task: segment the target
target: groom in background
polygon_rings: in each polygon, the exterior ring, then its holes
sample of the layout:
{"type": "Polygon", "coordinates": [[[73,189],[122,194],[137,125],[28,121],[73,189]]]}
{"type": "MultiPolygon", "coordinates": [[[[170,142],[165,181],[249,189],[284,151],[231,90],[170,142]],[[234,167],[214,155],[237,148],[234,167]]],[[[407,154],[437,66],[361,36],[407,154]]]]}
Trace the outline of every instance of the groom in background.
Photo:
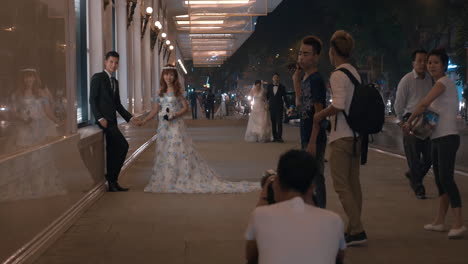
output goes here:
{"type": "Polygon", "coordinates": [[[122,105],[120,99],[118,82],[113,75],[118,68],[119,60],[119,55],[116,51],[111,51],[106,54],[104,63],[105,67],[104,71],[97,73],[92,76],[89,102],[96,122],[103,131],[106,139],[106,164],[107,170],[106,179],[108,182],[108,192],[128,191],[128,188],[121,187],[118,182],[118,177],[126,157],[129,146],[127,141],[120,131],[118,125],[116,111],[128,122],[132,122],[133,125],[137,125],[141,122],[132,116],[122,105]]]}
{"type": "Polygon", "coordinates": [[[274,72],[272,79],[273,83],[269,84],[267,87],[267,94],[266,94],[269,105],[270,114],[272,127],[273,138],[273,142],[284,142],[282,138],[282,128],[283,122],[284,104],[288,105],[288,100],[286,96],[286,90],[285,86],[279,83],[279,74],[274,72]]]}

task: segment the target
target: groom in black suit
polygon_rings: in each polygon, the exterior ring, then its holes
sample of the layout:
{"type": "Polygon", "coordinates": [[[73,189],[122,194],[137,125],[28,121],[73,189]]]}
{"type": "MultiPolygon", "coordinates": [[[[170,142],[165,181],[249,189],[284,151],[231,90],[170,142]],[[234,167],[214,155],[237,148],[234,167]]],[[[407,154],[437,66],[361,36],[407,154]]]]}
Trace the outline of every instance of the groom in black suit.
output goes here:
{"type": "Polygon", "coordinates": [[[96,120],[96,122],[104,132],[106,140],[106,154],[107,158],[106,162],[107,170],[106,179],[108,183],[109,192],[128,191],[128,188],[121,187],[118,182],[118,177],[126,157],[129,146],[127,141],[120,131],[118,125],[116,111],[128,122],[132,122],[133,125],[138,125],[140,121],[132,116],[122,105],[120,99],[118,81],[112,76],[118,67],[119,59],[119,55],[116,51],[111,51],[106,54],[104,63],[105,70],[92,76],[91,83],[90,98],[89,100],[92,112],[96,120]]]}
{"type": "Polygon", "coordinates": [[[274,73],[272,78],[273,82],[267,86],[267,98],[269,105],[270,114],[272,126],[273,142],[284,142],[282,138],[282,129],[284,108],[284,104],[288,105],[288,100],[286,96],[286,90],[285,86],[279,83],[279,73],[274,73]]]}

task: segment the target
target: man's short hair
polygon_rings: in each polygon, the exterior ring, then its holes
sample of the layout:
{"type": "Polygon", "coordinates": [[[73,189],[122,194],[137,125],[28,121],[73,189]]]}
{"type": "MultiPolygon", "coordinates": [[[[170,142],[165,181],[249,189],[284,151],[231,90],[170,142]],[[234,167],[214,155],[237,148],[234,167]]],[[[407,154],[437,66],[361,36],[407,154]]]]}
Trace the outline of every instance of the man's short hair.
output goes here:
{"type": "Polygon", "coordinates": [[[112,57],[119,58],[119,54],[115,51],[109,51],[108,53],[107,51],[105,58],[106,60],[110,58],[108,57],[112,57]]]}
{"type": "Polygon", "coordinates": [[[272,77],[276,75],[276,76],[280,77],[279,73],[275,72],[276,73],[273,73],[272,77]]]}
{"type": "Polygon", "coordinates": [[[322,42],[318,37],[314,36],[307,36],[302,40],[302,44],[312,46],[314,50],[315,54],[320,55],[322,47],[322,42]]]}
{"type": "Polygon", "coordinates": [[[428,52],[424,49],[416,49],[418,50],[413,51],[412,55],[411,59],[412,57],[412,62],[414,62],[416,58],[417,54],[426,54],[427,56],[428,52]]]}
{"type": "Polygon", "coordinates": [[[262,84],[262,81],[260,80],[255,80],[254,84],[257,85],[258,84],[262,84]]]}
{"type": "Polygon", "coordinates": [[[352,36],[347,32],[343,30],[337,30],[332,36],[330,42],[330,46],[333,47],[337,54],[338,55],[346,59],[350,58],[352,52],[354,48],[354,40],[352,36]]]}
{"type": "Polygon", "coordinates": [[[277,171],[279,182],[281,186],[284,190],[291,190],[296,191],[302,194],[306,194],[312,183],[315,176],[318,172],[317,164],[315,158],[309,153],[305,151],[301,150],[290,150],[285,153],[281,155],[278,164],[277,171]]]}
{"type": "Polygon", "coordinates": [[[438,56],[441,61],[444,67],[445,71],[449,70],[448,69],[448,66],[449,58],[447,53],[445,49],[443,48],[438,48],[430,51],[428,55],[428,59],[431,56],[438,56]]]}

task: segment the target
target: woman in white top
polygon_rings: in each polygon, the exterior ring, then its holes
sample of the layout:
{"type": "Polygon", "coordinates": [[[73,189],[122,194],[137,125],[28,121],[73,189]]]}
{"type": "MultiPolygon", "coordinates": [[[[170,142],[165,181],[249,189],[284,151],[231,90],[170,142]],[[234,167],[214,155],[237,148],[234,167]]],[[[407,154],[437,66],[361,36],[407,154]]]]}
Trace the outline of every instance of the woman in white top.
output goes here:
{"type": "MultiPolygon", "coordinates": [[[[360,180],[360,139],[355,143],[354,141],[353,132],[347,123],[343,111],[349,113],[350,106],[354,91],[354,86],[351,80],[341,71],[337,70],[332,73],[330,78],[330,82],[332,97],[332,104],[314,115],[314,126],[318,126],[320,121],[328,116],[332,116],[332,127],[329,139],[329,162],[331,174],[335,190],[339,196],[340,200],[348,218],[348,223],[345,240],[348,246],[365,243],[368,240],[361,221],[362,199],[360,180]]],[[[350,57],[354,46],[354,41],[351,35],[343,30],[340,30],[334,33],[330,41],[330,47],[329,54],[331,62],[337,69],[342,68],[347,69],[360,83],[361,79],[357,71],[349,62],[350,57]]]]}
{"type": "Polygon", "coordinates": [[[421,114],[429,107],[439,114],[439,119],[431,135],[432,149],[433,169],[439,194],[439,209],[435,219],[432,223],[424,226],[424,229],[431,231],[437,231],[441,232],[446,231],[445,220],[447,210],[450,204],[454,217],[454,223],[448,234],[449,238],[460,238],[467,229],[463,224],[460,193],[454,179],[454,171],[456,154],[460,144],[460,138],[458,134],[456,121],[458,110],[458,99],[457,90],[454,82],[448,78],[445,74],[448,64],[448,56],[444,49],[437,49],[429,52],[427,67],[435,82],[434,86],[426,96],[420,101],[415,110],[403,127],[406,132],[410,132],[412,127],[412,121],[421,114]]]}

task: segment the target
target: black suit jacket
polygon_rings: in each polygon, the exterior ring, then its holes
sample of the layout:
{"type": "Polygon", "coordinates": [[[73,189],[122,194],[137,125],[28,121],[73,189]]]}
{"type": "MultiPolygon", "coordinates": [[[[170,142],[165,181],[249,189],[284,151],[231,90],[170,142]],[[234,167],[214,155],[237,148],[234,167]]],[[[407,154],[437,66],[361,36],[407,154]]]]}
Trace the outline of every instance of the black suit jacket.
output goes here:
{"type": "Polygon", "coordinates": [[[284,85],[280,84],[278,86],[278,90],[275,96],[273,88],[274,86],[271,82],[267,87],[267,92],[266,96],[269,104],[270,109],[280,110],[283,109],[283,106],[285,102],[288,107],[289,103],[286,94],[286,89],[284,85]]]}
{"type": "Polygon", "coordinates": [[[215,95],[211,93],[208,93],[206,100],[206,104],[209,108],[210,107],[214,105],[215,98],[215,95]]]}
{"type": "Polygon", "coordinates": [[[122,106],[120,99],[118,80],[115,81],[115,92],[112,91],[110,79],[106,72],[104,70],[103,72],[97,73],[92,76],[91,82],[91,86],[89,102],[91,107],[92,112],[95,118],[97,123],[100,118],[105,118],[108,122],[109,126],[113,125],[117,125],[117,121],[116,110],[128,123],[133,116],[122,106]]]}

